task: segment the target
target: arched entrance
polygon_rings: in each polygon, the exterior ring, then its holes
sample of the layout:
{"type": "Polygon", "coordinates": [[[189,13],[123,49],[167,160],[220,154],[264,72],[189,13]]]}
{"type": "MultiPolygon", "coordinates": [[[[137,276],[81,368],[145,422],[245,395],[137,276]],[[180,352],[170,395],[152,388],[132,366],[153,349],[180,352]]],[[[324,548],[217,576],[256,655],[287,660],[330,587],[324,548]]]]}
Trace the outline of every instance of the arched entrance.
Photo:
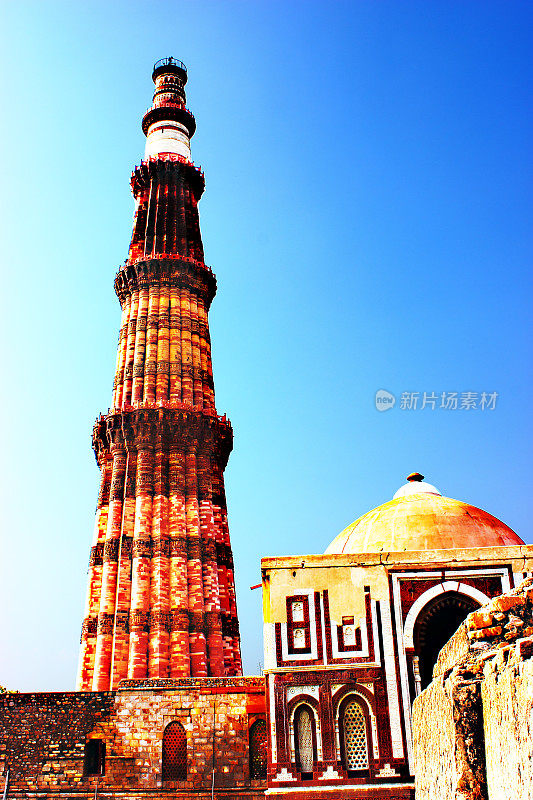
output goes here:
{"type": "Polygon", "coordinates": [[[363,705],[355,695],[350,694],[341,701],[339,709],[339,730],[342,758],[344,766],[349,774],[356,774],[369,769],[369,719],[363,705]]]}
{"type": "Polygon", "coordinates": [[[413,640],[415,654],[418,658],[421,688],[426,688],[432,679],[433,669],[440,651],[470,612],[480,607],[479,603],[471,597],[457,592],[446,592],[429,601],[419,614],[414,627],[413,640]]]}
{"type": "Polygon", "coordinates": [[[303,780],[308,780],[312,779],[314,766],[316,759],[316,732],[314,716],[311,708],[305,704],[301,704],[296,710],[294,716],[294,735],[296,764],[303,780]]]}

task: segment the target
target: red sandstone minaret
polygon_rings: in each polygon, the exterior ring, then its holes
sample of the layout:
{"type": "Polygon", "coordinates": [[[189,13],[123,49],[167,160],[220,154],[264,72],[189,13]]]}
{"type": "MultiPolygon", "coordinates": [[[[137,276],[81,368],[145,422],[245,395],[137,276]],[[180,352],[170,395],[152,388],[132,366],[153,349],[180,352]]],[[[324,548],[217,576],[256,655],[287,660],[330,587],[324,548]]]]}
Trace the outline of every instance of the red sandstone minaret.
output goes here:
{"type": "Polygon", "coordinates": [[[82,634],[77,689],[99,691],[115,688],[121,679],[241,675],[241,663],[232,556],[227,520],[223,473],[233,442],[230,422],[216,414],[212,374],[208,311],[216,290],[215,276],[205,264],[197,206],[204,188],[204,174],[191,162],[190,139],[195,130],[195,119],[185,105],[186,66],[171,57],[156,63],[153,73],[155,91],[152,105],[143,118],[142,127],[147,138],[145,160],[133,171],[131,183],[136,205],[129,257],[116,275],[115,286],[122,313],[112,405],[108,414],[100,417],[93,430],[93,445],[102,476],[90,561],[88,595],[82,634]]]}

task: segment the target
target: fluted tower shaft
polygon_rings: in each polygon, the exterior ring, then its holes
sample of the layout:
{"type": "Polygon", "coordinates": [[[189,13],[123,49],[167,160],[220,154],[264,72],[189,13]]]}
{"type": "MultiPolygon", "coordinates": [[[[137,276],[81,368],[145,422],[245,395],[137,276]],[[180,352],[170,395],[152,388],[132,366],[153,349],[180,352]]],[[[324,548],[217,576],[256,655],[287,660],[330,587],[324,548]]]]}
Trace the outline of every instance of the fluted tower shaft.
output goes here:
{"type": "Polygon", "coordinates": [[[186,67],[175,59],[165,59],[154,66],[155,99],[143,118],[147,158],[133,171],[131,183],[136,208],[128,258],[115,277],[115,289],[121,305],[122,315],[111,409],[97,420],[93,432],[93,447],[102,474],[89,567],[89,584],[82,632],[77,689],[103,691],[117,687],[119,680],[170,677],[233,676],[242,673],[231,546],[229,536],[223,474],[233,442],[230,422],[216,413],[211,358],[208,311],[216,290],[216,277],[205,264],[197,207],[204,188],[203,173],[190,161],[190,141],[196,121],[185,105],[186,67]]]}

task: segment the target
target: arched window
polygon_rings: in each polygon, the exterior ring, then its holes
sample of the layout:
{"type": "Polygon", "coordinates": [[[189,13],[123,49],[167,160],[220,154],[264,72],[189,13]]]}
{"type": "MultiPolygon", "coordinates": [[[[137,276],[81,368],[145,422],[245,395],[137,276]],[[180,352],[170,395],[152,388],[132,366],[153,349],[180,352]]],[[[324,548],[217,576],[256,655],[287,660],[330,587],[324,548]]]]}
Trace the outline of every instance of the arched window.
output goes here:
{"type": "Polygon", "coordinates": [[[369,769],[367,720],[361,704],[352,696],[348,697],[341,707],[339,717],[339,723],[345,769],[350,773],[369,769]]]}
{"type": "Polygon", "coordinates": [[[266,724],[264,720],[260,719],[254,722],[250,728],[249,733],[249,756],[250,778],[255,779],[266,778],[267,772],[267,739],[266,724]]]}
{"type": "Polygon", "coordinates": [[[163,736],[162,753],[162,777],[163,781],[181,781],[187,779],[187,744],[185,731],[181,723],[174,721],[166,726],[163,736]]]}
{"type": "Polygon", "coordinates": [[[294,718],[294,729],[295,751],[297,769],[299,770],[303,779],[311,779],[313,775],[313,768],[316,758],[315,735],[315,725],[313,712],[309,706],[305,705],[301,705],[296,710],[294,718]]]}
{"type": "Polygon", "coordinates": [[[415,653],[418,657],[421,689],[425,689],[431,681],[433,671],[439,652],[471,611],[479,608],[479,603],[469,596],[456,592],[447,592],[434,598],[422,609],[416,621],[413,634],[415,653]]]}
{"type": "Polygon", "coordinates": [[[86,743],[84,751],[84,776],[105,775],[105,757],[106,749],[105,742],[100,739],[89,739],[86,743]]]}

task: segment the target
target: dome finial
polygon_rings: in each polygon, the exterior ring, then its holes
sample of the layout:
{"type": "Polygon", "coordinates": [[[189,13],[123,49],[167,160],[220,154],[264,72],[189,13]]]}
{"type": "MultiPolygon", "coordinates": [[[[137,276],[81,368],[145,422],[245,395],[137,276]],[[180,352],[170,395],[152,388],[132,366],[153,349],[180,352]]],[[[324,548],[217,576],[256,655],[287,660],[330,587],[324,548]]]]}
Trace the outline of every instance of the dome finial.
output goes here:
{"type": "Polygon", "coordinates": [[[424,476],[418,472],[414,472],[408,475],[406,480],[410,482],[419,482],[424,480],[424,476]]]}
{"type": "Polygon", "coordinates": [[[424,481],[424,476],[420,473],[414,472],[407,476],[407,482],[397,490],[392,499],[397,499],[401,497],[411,496],[417,494],[430,494],[441,495],[440,491],[434,486],[424,481]]]}

